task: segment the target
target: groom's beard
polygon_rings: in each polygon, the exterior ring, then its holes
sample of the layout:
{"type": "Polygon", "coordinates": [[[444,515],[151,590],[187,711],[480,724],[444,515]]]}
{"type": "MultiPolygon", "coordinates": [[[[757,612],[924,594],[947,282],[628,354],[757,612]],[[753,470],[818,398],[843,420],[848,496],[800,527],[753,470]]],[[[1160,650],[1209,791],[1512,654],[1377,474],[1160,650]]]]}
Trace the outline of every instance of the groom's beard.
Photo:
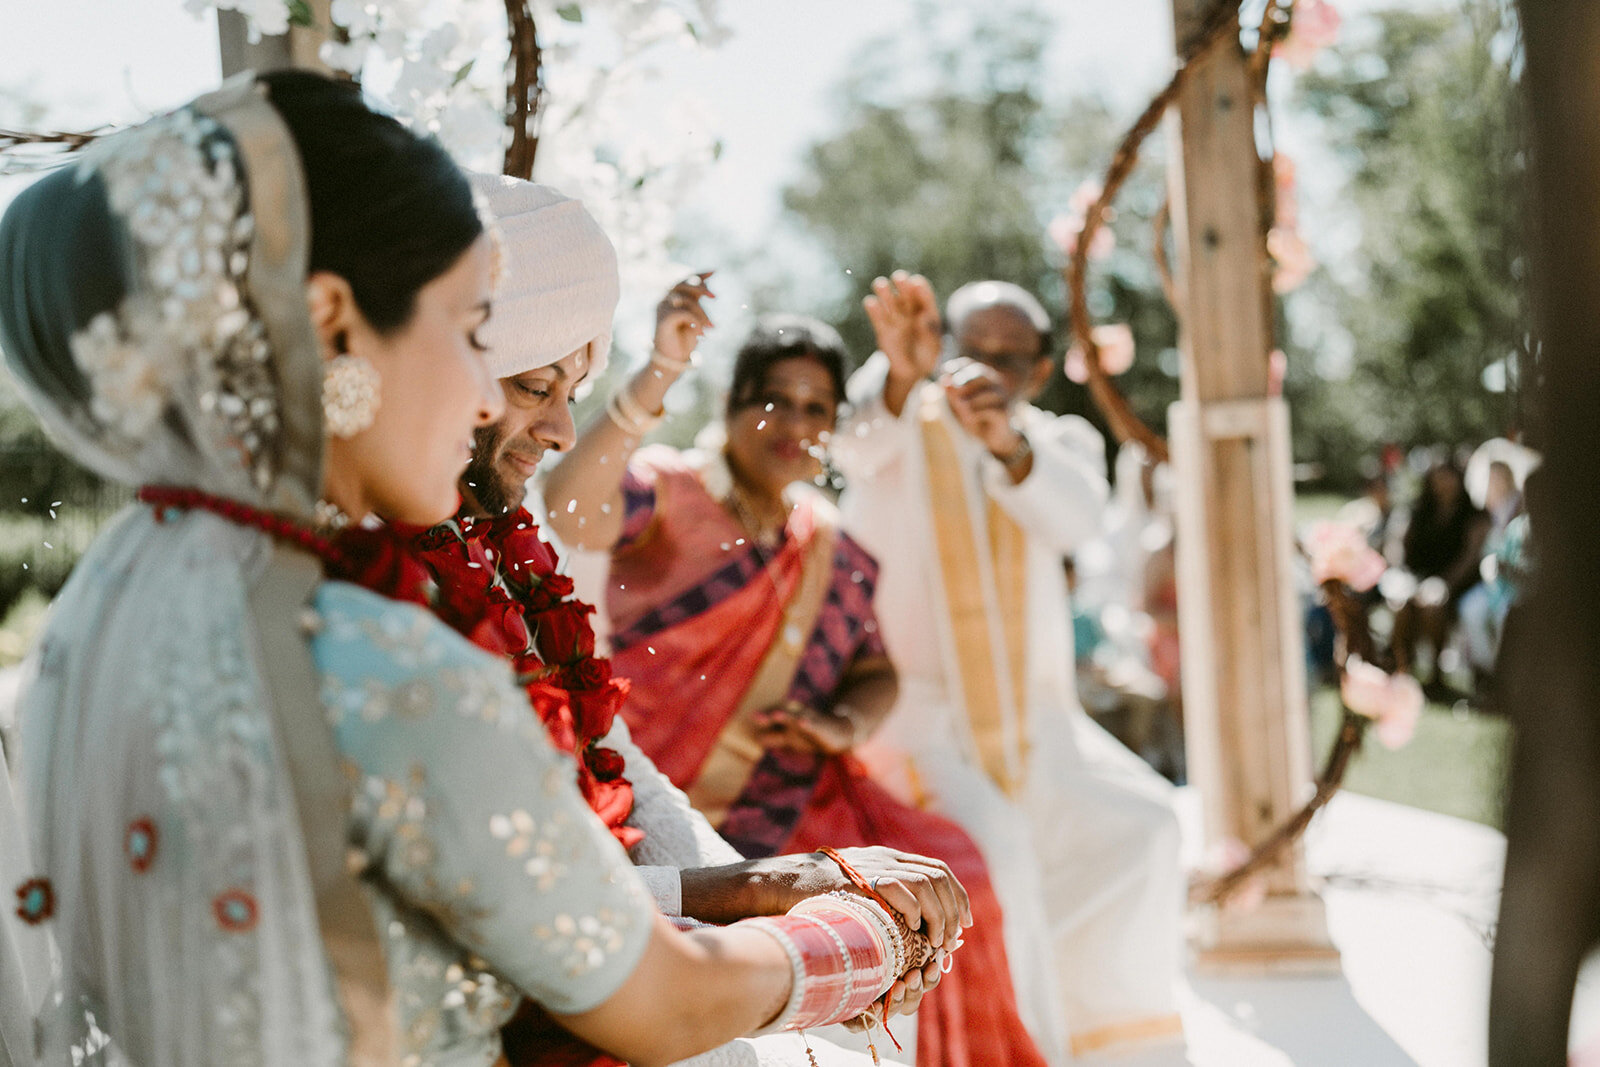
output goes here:
{"type": "Polygon", "coordinates": [[[510,485],[498,468],[497,463],[503,442],[503,436],[498,423],[475,429],[472,457],[460,480],[461,487],[466,509],[485,517],[495,517],[506,514],[521,506],[525,493],[525,484],[519,480],[510,485]]]}

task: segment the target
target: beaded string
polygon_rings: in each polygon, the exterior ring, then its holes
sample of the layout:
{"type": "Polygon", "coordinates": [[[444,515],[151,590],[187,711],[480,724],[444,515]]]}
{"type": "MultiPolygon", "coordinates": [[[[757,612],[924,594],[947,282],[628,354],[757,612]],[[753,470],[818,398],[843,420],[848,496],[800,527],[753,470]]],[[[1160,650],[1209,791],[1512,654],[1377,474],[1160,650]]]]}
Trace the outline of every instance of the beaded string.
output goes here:
{"type": "MultiPolygon", "coordinates": [[[[822,846],[818,851],[834,862],[849,881],[860,891],[885,908],[890,916],[903,923],[903,918],[897,910],[874,889],[868,880],[863,876],[836,850],[828,846],[822,846]]],[[[886,990],[879,1004],[882,1010],[881,1025],[898,1052],[904,1050],[888,1026],[890,992],[886,990]]],[[[868,1031],[869,1049],[875,1064],[879,1062],[877,1052],[871,1041],[871,1027],[868,1031]]],[[[908,944],[908,956],[911,951],[908,944]]]]}
{"type": "Polygon", "coordinates": [[[279,514],[191,488],[147,485],[137,490],[137,499],[153,507],[157,522],[165,521],[164,511],[168,509],[209,511],[237,524],[262,530],[276,539],[294,544],[332,564],[344,563],[344,555],[331,540],[299,522],[279,514]]]}
{"type": "MultiPolygon", "coordinates": [[[[869,1023],[866,1028],[867,1044],[872,1064],[876,1067],[881,1067],[881,1059],[872,1037],[873,1024],[869,1023]]],[[[802,1029],[800,1033],[810,1067],[820,1067],[813,1050],[809,1043],[809,1035],[802,1029]]],[[[887,1026],[884,1030],[887,1034],[887,1026]]]]}

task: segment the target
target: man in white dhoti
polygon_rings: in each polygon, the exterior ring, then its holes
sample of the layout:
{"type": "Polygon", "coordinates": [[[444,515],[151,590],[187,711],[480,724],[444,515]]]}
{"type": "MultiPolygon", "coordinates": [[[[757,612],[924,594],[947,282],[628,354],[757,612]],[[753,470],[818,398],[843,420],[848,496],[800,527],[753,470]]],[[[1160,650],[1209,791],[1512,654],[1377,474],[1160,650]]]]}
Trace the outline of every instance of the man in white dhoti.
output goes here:
{"type": "Polygon", "coordinates": [[[926,279],[901,274],[878,280],[866,304],[880,348],[849,382],[853,415],[837,432],[832,448],[849,486],[842,501],[844,524],[882,563],[877,602],[884,639],[902,677],[899,702],[874,740],[871,761],[909,795],[961,822],[986,852],[1006,914],[1008,948],[1025,1017],[1044,1046],[1065,1027],[1075,1053],[1129,1041],[1180,1036],[1174,985],[1180,966],[1183,883],[1177,827],[1167,783],[1087,718],[1078,702],[1073,676],[1069,603],[1060,559],[1097,531],[1107,496],[1103,441],[1084,419],[1053,416],[1030,405],[1052,372],[1049,318],[1034,298],[1008,282],[978,282],[956,291],[947,309],[954,350],[941,364],[945,346],[936,301],[926,279]]]}

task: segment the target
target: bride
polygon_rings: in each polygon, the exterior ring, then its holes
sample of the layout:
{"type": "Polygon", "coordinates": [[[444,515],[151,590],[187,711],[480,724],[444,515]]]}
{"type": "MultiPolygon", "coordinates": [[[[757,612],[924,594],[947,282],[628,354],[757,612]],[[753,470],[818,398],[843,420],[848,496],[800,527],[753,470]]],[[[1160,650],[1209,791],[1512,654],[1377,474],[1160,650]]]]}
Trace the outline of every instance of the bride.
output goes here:
{"type": "Polygon", "coordinates": [[[500,416],[503,394],[484,366],[478,332],[489,316],[496,254],[465,182],[441,150],[364,107],[356,90],[301,72],[237,79],[187,107],[90,147],[75,165],[34,183],[0,220],[0,347],[24,397],[70,456],[108,477],[140,488],[140,500],[102,534],[57,600],[23,681],[19,781],[31,838],[28,870],[4,870],[20,921],[53,937],[58,961],[31,1001],[40,1061],[161,1065],[492,1064],[501,1058],[498,1030],[524,994],[538,1000],[574,1033],[635,1064],[667,1063],[763,1026],[828,1021],[812,1006],[820,957],[777,918],[681,935],[658,914],[620,847],[584,804],[502,661],[473,649],[416,603],[424,594],[396,538],[341,523],[375,514],[394,524],[432,525],[453,513],[474,430],[500,416]]]}

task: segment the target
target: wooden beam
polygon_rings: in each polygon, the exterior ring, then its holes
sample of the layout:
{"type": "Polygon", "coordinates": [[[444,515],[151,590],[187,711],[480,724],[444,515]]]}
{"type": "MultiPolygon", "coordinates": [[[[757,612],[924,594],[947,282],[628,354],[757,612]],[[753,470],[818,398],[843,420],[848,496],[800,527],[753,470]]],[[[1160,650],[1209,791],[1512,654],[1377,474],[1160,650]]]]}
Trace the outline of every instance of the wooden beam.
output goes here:
{"type": "MultiPolygon", "coordinates": [[[[1190,780],[1202,795],[1208,841],[1236,838],[1252,846],[1297,809],[1312,790],[1300,612],[1294,581],[1288,407],[1270,395],[1269,356],[1271,333],[1260,233],[1253,107],[1245,55],[1230,41],[1202,62],[1179,94],[1170,187],[1183,301],[1180,317],[1181,398],[1169,418],[1177,495],[1179,595],[1184,701],[1190,780]]],[[[1255,913],[1208,913],[1199,947],[1201,963],[1230,968],[1289,967],[1322,969],[1336,963],[1319,899],[1310,891],[1299,846],[1267,873],[1269,899],[1255,913]]],[[[1172,0],[1177,40],[1190,38],[1213,8],[1213,0],[1172,0]]]]}
{"type": "Polygon", "coordinates": [[[267,71],[289,68],[311,69],[325,74],[333,73],[320,57],[320,46],[328,40],[333,28],[329,12],[332,0],[311,0],[308,4],[313,16],[313,27],[291,27],[287,34],[250,41],[248,21],[239,11],[218,10],[218,30],[223,78],[227,78],[244,70],[267,71]]]}

